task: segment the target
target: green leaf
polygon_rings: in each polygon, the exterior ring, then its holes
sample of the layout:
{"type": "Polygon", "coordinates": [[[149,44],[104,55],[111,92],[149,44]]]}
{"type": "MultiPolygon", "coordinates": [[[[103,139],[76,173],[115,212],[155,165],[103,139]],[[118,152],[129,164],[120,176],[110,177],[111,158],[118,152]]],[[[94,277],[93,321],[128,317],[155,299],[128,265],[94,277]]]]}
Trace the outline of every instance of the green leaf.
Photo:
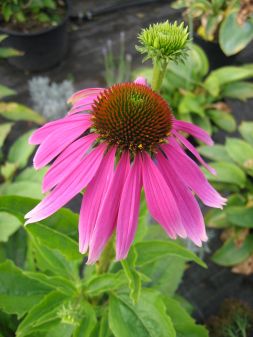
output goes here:
{"type": "Polygon", "coordinates": [[[227,137],[225,146],[228,153],[231,158],[241,167],[249,174],[253,176],[253,146],[242,140],[235,138],[228,138],[227,137]]]}
{"type": "Polygon", "coordinates": [[[171,318],[175,328],[176,329],[177,337],[208,337],[209,335],[208,330],[203,326],[196,324],[192,317],[191,317],[185,309],[181,306],[179,302],[174,299],[167,297],[163,299],[166,305],[167,311],[167,312],[171,318]]]}
{"type": "Polygon", "coordinates": [[[208,110],[208,114],[213,123],[223,130],[228,131],[226,132],[231,132],[235,131],[236,127],[236,123],[235,119],[232,114],[229,113],[221,110],[212,109],[214,110],[208,110]]]}
{"type": "Polygon", "coordinates": [[[23,54],[24,53],[13,48],[5,47],[0,47],[0,58],[7,58],[17,56],[22,56],[23,54]]]}
{"type": "Polygon", "coordinates": [[[5,86],[1,85],[0,86],[0,99],[1,99],[5,97],[15,95],[16,93],[15,91],[5,86]]]}
{"type": "Polygon", "coordinates": [[[245,174],[239,167],[232,163],[227,162],[223,162],[213,163],[213,162],[209,164],[216,170],[217,174],[218,175],[213,175],[208,172],[205,169],[205,174],[208,180],[212,182],[224,183],[233,184],[241,188],[245,187],[246,181],[246,176],[245,174]]]}
{"type": "Polygon", "coordinates": [[[35,130],[31,130],[19,137],[11,147],[8,154],[8,160],[9,162],[17,164],[18,168],[23,168],[27,163],[30,157],[34,150],[34,146],[29,144],[28,141],[29,138],[34,131],[35,130]]]}
{"type": "Polygon", "coordinates": [[[15,121],[21,120],[30,121],[40,124],[44,123],[45,121],[44,117],[43,117],[36,112],[21,104],[15,103],[14,102],[8,103],[0,102],[0,115],[7,119],[15,121]]]}
{"type": "MultiPolygon", "coordinates": [[[[17,165],[13,163],[5,162],[0,168],[0,173],[2,177],[3,177],[5,181],[11,180],[17,169],[17,165]]],[[[2,185],[2,189],[4,184],[3,183],[1,186],[0,184],[0,190],[2,185]]]]}
{"type": "Polygon", "coordinates": [[[237,245],[236,244],[233,238],[229,238],[223,245],[221,248],[220,248],[213,254],[212,259],[214,262],[222,266],[232,266],[240,263],[247,259],[253,252],[253,235],[251,234],[252,235],[248,235],[244,242],[239,246],[237,245]]]}
{"type": "Polygon", "coordinates": [[[253,122],[243,121],[239,127],[239,131],[242,136],[246,141],[252,145],[253,145],[253,122]]]}
{"type": "Polygon", "coordinates": [[[3,195],[11,195],[27,197],[39,199],[42,199],[43,195],[41,191],[41,184],[30,181],[19,181],[15,182],[7,182],[4,184],[0,185],[0,194],[3,195]]]}
{"type": "Polygon", "coordinates": [[[205,113],[203,105],[199,96],[197,96],[189,92],[184,96],[182,98],[178,108],[179,113],[182,114],[192,112],[190,113],[195,113],[203,117],[204,117],[205,113]]]}
{"type": "Polygon", "coordinates": [[[128,255],[127,259],[121,261],[122,266],[126,276],[128,280],[130,292],[130,296],[133,302],[133,303],[137,303],[141,292],[141,277],[139,272],[135,268],[137,256],[135,249],[135,247],[132,247],[128,255]]]}
{"type": "Polygon", "coordinates": [[[0,212],[0,242],[7,242],[9,237],[15,232],[16,232],[19,227],[20,227],[21,223],[16,217],[8,213],[4,212],[0,212]]]}
{"type": "Polygon", "coordinates": [[[216,144],[212,146],[199,146],[198,149],[199,153],[205,157],[211,160],[216,161],[222,161],[231,162],[231,158],[228,155],[225,146],[216,144]]]}
{"type": "Polygon", "coordinates": [[[156,241],[149,241],[139,242],[134,245],[137,253],[137,258],[136,265],[140,267],[153,262],[159,259],[164,258],[167,256],[176,256],[186,261],[193,261],[203,267],[206,267],[205,263],[192,252],[188,250],[182,246],[171,241],[162,241],[158,240],[156,241]]]}
{"type": "Polygon", "coordinates": [[[176,337],[176,333],[170,318],[166,313],[166,309],[159,293],[152,290],[143,289],[142,293],[137,304],[133,305],[128,295],[117,295],[115,294],[110,296],[109,305],[109,325],[115,337],[176,337]]]}
{"type": "Polygon", "coordinates": [[[226,212],[228,220],[233,224],[241,227],[252,228],[253,228],[253,207],[241,206],[234,206],[230,207],[226,207],[226,212]]]}
{"type": "Polygon", "coordinates": [[[66,301],[67,297],[63,294],[56,291],[53,291],[43,298],[39,303],[32,307],[28,314],[18,327],[16,334],[17,337],[24,337],[29,335],[37,331],[43,330],[43,326],[47,325],[48,328],[48,323],[52,324],[52,322],[59,322],[60,319],[57,315],[57,313],[66,301]]]}
{"type": "Polygon", "coordinates": [[[78,259],[78,261],[82,259],[82,255],[79,253],[78,246],[77,242],[67,236],[67,235],[63,234],[56,230],[48,227],[40,223],[34,223],[36,224],[31,224],[26,227],[27,231],[39,242],[39,244],[58,251],[69,260],[73,261],[78,259]]]}
{"type": "Polygon", "coordinates": [[[166,296],[174,294],[178,287],[180,283],[184,273],[186,266],[186,264],[184,260],[175,256],[168,256],[161,259],[157,260],[152,263],[144,265],[141,269],[142,273],[143,273],[151,279],[146,286],[158,290],[166,296]]]}
{"type": "Polygon", "coordinates": [[[223,89],[222,90],[222,96],[225,97],[232,98],[244,101],[253,97],[253,83],[251,83],[244,81],[237,81],[239,82],[232,83],[225,85],[223,89]]]}
{"type": "Polygon", "coordinates": [[[90,337],[93,331],[97,324],[97,320],[95,311],[91,305],[88,302],[84,301],[83,302],[83,306],[84,314],[77,328],[76,328],[74,332],[73,337],[90,337]]]}
{"type": "Polygon", "coordinates": [[[223,210],[217,209],[212,209],[205,213],[205,223],[206,223],[208,227],[215,228],[226,228],[230,225],[225,212],[223,210]]]}
{"type": "Polygon", "coordinates": [[[241,25],[237,21],[238,11],[230,13],[232,14],[227,15],[221,24],[219,31],[219,43],[225,55],[230,56],[235,54],[239,52],[246,47],[246,46],[253,38],[253,23],[248,20],[241,25]]]}
{"type": "Polygon", "coordinates": [[[0,265],[0,307],[6,312],[12,314],[18,314],[16,315],[21,316],[25,313],[30,310],[32,306],[36,304],[41,300],[44,295],[48,293],[51,289],[47,286],[26,276],[23,271],[15,266],[11,261],[8,260],[0,265]]]}
{"type": "Polygon", "coordinates": [[[4,142],[10,131],[13,125],[13,123],[4,123],[0,125],[0,149],[4,143],[4,142]]]}
{"type": "Polygon", "coordinates": [[[150,215],[149,217],[149,212],[147,206],[144,194],[142,194],[141,197],[139,214],[137,231],[136,232],[134,240],[134,242],[137,242],[142,240],[146,234],[148,230],[148,226],[150,215]]]}
{"type": "MultiPolygon", "coordinates": [[[[77,240],[77,233],[78,215],[72,212],[71,210],[62,208],[49,218],[45,219],[41,223],[58,231],[65,234],[74,239],[77,240]]],[[[4,211],[13,214],[19,218],[21,222],[24,222],[24,215],[28,212],[38,204],[39,200],[17,196],[0,196],[0,211],[4,211]]]]}
{"type": "Polygon", "coordinates": [[[85,281],[85,285],[86,293],[90,296],[97,296],[101,294],[102,293],[109,292],[119,288],[126,284],[126,280],[122,271],[120,271],[116,273],[110,273],[98,275],[93,276],[93,277],[86,282],[85,281]]]}
{"type": "MultiPolygon", "coordinates": [[[[45,175],[47,170],[48,170],[48,167],[41,168],[40,170],[36,170],[32,167],[28,167],[22,171],[19,175],[15,177],[15,182],[19,182],[23,181],[27,182],[28,181],[41,184],[44,176],[45,175]]],[[[36,197],[32,198],[35,199],[35,198],[36,197]]]]}

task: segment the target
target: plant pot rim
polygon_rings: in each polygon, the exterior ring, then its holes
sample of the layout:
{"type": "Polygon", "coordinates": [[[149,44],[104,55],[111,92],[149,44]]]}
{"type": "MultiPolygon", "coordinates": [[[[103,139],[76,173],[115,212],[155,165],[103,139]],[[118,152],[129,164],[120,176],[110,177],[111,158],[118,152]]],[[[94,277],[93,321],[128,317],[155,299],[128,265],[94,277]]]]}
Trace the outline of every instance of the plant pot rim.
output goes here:
{"type": "Polygon", "coordinates": [[[58,24],[54,26],[49,27],[36,32],[27,32],[27,33],[9,30],[4,28],[3,29],[0,25],[0,33],[6,34],[7,35],[25,37],[35,37],[39,35],[42,35],[54,30],[59,27],[63,26],[67,21],[69,19],[70,13],[70,0],[64,0],[64,1],[66,5],[66,13],[61,22],[58,24]]]}

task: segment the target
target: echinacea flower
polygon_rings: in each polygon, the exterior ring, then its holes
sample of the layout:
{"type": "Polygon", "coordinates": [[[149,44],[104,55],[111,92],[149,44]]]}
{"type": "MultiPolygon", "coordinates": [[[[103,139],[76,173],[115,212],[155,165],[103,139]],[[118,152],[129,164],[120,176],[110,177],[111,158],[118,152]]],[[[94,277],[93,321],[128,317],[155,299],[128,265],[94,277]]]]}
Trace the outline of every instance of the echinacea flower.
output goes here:
{"type": "Polygon", "coordinates": [[[31,211],[26,215],[27,223],[37,222],[53,214],[80,192],[85,189],[80,212],[79,227],[79,245],[81,253],[89,252],[88,263],[93,263],[98,260],[103,249],[114,232],[116,232],[116,260],[122,259],[126,257],[134,237],[137,225],[141,191],[143,186],[148,207],[152,216],[174,240],[177,236],[184,238],[189,237],[197,246],[207,239],[202,213],[194,195],[195,194],[208,206],[221,208],[225,201],[209,183],[196,163],[184,152],[184,148],[188,149],[210,172],[214,173],[213,169],[206,164],[193,146],[180,132],[187,133],[210,145],[212,141],[208,134],[200,128],[184,121],[177,121],[174,117],[168,103],[148,86],[144,78],[137,78],[135,82],[117,84],[107,89],[99,88],[86,89],[78,92],[69,99],[73,106],[65,118],[48,123],[34,132],[30,139],[30,143],[40,145],[34,158],[34,165],[37,170],[54,160],[43,181],[43,192],[49,192],[47,196],[31,211]]]}

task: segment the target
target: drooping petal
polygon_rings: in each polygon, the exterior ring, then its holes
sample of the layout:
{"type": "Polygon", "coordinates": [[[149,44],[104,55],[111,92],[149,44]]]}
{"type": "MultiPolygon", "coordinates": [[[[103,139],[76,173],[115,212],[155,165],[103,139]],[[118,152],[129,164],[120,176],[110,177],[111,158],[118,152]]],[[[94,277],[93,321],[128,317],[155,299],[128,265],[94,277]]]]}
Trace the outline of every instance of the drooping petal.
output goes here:
{"type": "Polygon", "coordinates": [[[197,150],[195,148],[187,139],[177,132],[175,131],[173,131],[173,133],[187,149],[195,156],[198,160],[211,174],[216,175],[216,173],[215,169],[208,165],[199,154],[197,150]]]}
{"type": "Polygon", "coordinates": [[[213,145],[213,141],[207,132],[201,128],[191,123],[179,120],[174,120],[173,123],[173,125],[176,131],[182,131],[187,133],[200,140],[208,145],[213,145]]]}
{"type": "Polygon", "coordinates": [[[91,146],[94,141],[96,140],[97,136],[96,134],[90,134],[75,141],[71,144],[59,155],[45,175],[43,180],[42,187],[42,192],[44,193],[50,190],[56,185],[61,182],[77,167],[80,162],[82,158],[84,158],[85,154],[91,146]]]}
{"type": "Polygon", "coordinates": [[[134,238],[134,235],[136,231],[138,221],[138,217],[140,202],[140,196],[142,184],[142,167],[140,154],[137,154],[125,182],[120,202],[118,218],[117,222],[116,235],[116,260],[124,259],[127,255],[131,244],[134,238]]]}
{"type": "Polygon", "coordinates": [[[125,180],[130,168],[130,161],[128,152],[122,153],[122,155],[117,167],[113,178],[107,191],[102,200],[99,213],[97,219],[94,230],[92,234],[90,243],[89,250],[88,264],[92,264],[97,261],[104,247],[111,236],[115,228],[119,207],[121,195],[125,180]]]}
{"type": "Polygon", "coordinates": [[[138,77],[137,77],[135,81],[134,82],[134,83],[141,84],[147,86],[148,86],[148,83],[146,78],[141,76],[140,76],[138,77]]]}
{"type": "Polygon", "coordinates": [[[81,99],[83,99],[90,96],[95,94],[97,95],[103,91],[105,89],[103,88],[89,88],[87,89],[81,90],[75,93],[68,99],[68,103],[73,104],[74,104],[81,99]]]}
{"type": "Polygon", "coordinates": [[[91,235],[94,229],[99,211],[102,200],[105,194],[113,176],[114,172],[115,148],[112,148],[105,156],[102,161],[98,171],[87,187],[83,197],[80,213],[79,222],[79,249],[81,253],[86,253],[90,242],[91,235]]]}
{"type": "Polygon", "coordinates": [[[32,134],[29,140],[30,145],[31,144],[39,144],[43,142],[50,134],[57,130],[59,131],[59,134],[61,134],[61,127],[64,126],[74,127],[77,126],[83,127],[85,130],[90,127],[91,123],[90,118],[91,120],[91,115],[85,114],[87,115],[81,114],[76,114],[76,115],[64,117],[64,118],[50,122],[38,129],[32,134]]]}
{"type": "Polygon", "coordinates": [[[171,165],[177,173],[185,185],[192,189],[200,198],[205,205],[212,207],[221,208],[226,203],[226,199],[221,196],[209,183],[200,169],[196,163],[191,159],[180,149],[178,149],[178,145],[175,141],[171,140],[169,144],[164,145],[160,146],[165,153],[171,165]]]}
{"type": "Polygon", "coordinates": [[[171,238],[176,239],[177,234],[182,237],[185,237],[186,235],[185,231],[182,225],[182,222],[179,210],[172,194],[164,178],[155,164],[147,153],[143,153],[142,173],[143,177],[143,184],[148,207],[153,218],[159,222],[163,227],[171,238]]]}
{"type": "Polygon", "coordinates": [[[196,245],[201,246],[203,241],[207,240],[204,221],[200,208],[192,193],[184,184],[179,177],[167,158],[160,152],[156,157],[159,167],[169,187],[173,194],[179,208],[184,228],[185,228],[187,235],[196,245]]]}
{"type": "Polygon", "coordinates": [[[49,195],[44,198],[33,210],[26,214],[25,218],[30,218],[26,223],[30,223],[34,222],[39,221],[49,216],[54,213],[68,202],[84,188],[86,187],[95,175],[99,167],[103,157],[106,148],[106,144],[101,144],[87,155],[84,158],[75,170],[61,183],[56,186],[49,195]]]}
{"type": "Polygon", "coordinates": [[[53,160],[57,156],[70,144],[76,139],[83,134],[84,130],[83,127],[78,126],[73,128],[62,126],[60,129],[55,131],[48,136],[42,143],[39,147],[34,157],[33,161],[35,169],[39,169],[43,167],[53,160]]]}

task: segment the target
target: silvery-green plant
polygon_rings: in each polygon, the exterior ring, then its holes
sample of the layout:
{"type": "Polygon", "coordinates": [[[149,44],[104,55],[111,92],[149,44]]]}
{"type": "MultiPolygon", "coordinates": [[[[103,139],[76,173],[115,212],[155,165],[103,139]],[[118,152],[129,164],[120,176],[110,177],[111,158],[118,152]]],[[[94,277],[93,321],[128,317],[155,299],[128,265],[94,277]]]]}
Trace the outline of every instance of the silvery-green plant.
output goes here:
{"type": "Polygon", "coordinates": [[[40,112],[46,119],[51,120],[62,117],[66,114],[67,106],[67,99],[71,96],[74,91],[74,88],[72,82],[68,80],[64,80],[63,82],[58,84],[54,82],[50,83],[50,79],[46,77],[33,77],[29,82],[29,90],[33,105],[34,109],[40,112]]]}

